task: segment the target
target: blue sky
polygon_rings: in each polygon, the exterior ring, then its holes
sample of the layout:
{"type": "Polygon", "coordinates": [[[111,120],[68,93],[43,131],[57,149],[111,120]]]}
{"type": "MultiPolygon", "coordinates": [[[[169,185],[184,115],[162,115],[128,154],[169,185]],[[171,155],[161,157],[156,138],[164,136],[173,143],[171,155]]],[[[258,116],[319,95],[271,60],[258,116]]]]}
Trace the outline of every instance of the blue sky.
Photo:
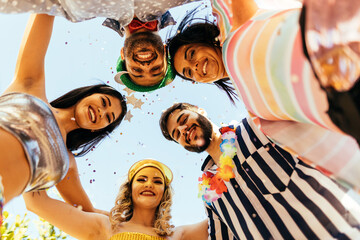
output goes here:
{"type": "MultiPolygon", "coordinates": [[[[176,226],[198,222],[206,217],[201,200],[197,198],[198,180],[201,175],[200,167],[207,154],[199,154],[187,152],[174,142],[167,141],[161,134],[158,122],[162,111],[176,102],[188,102],[204,108],[213,122],[217,124],[230,122],[232,120],[240,120],[247,115],[241,102],[237,102],[236,106],[231,105],[226,95],[212,85],[206,84],[195,84],[176,78],[172,84],[152,93],[131,93],[131,95],[144,102],[140,109],[129,104],[129,108],[133,116],[130,121],[124,121],[116,131],[93,151],[81,158],[76,158],[82,183],[86,191],[96,208],[109,210],[113,207],[116,194],[129,168],[134,162],[146,158],[153,158],[166,164],[171,168],[174,174],[173,187],[175,191],[174,202],[172,209],[173,222],[176,226]]],[[[105,27],[101,26],[103,19],[97,19],[75,24],[60,18],[56,18],[52,37],[45,62],[46,78],[46,90],[49,101],[74,88],[91,84],[102,82],[108,83],[129,97],[123,88],[114,81],[115,67],[124,40],[116,33],[105,27]]],[[[29,14],[13,15],[0,14],[0,28],[2,32],[0,38],[0,90],[3,91],[8,85],[13,77],[16,60],[23,32],[28,18],[29,14]]],[[[23,215],[26,211],[22,198],[18,197],[6,206],[5,210],[14,215],[19,214],[23,215]]],[[[181,15],[185,10],[198,4],[191,4],[186,7],[175,8],[171,11],[176,19],[181,19],[181,15]]],[[[286,7],[283,3],[272,0],[268,0],[266,5],[272,7],[286,7]]],[[[161,35],[164,40],[167,35],[168,28],[161,31],[161,35]]],[[[35,215],[30,213],[29,218],[38,219],[35,215]]],[[[32,235],[37,236],[35,230],[32,235]]]]}

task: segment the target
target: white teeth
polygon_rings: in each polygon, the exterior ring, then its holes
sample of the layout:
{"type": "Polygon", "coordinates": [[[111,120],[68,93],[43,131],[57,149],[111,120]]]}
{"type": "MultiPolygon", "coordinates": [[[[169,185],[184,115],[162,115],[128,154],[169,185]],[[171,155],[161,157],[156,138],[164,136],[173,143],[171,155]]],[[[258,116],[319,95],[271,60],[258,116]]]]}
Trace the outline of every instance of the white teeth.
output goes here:
{"type": "Polygon", "coordinates": [[[155,194],[153,192],[147,191],[145,191],[141,193],[141,195],[150,196],[154,196],[155,194]]]}
{"type": "Polygon", "coordinates": [[[203,66],[203,74],[206,75],[207,71],[206,73],[206,69],[208,61],[206,61],[203,66]]]}
{"type": "Polygon", "coordinates": [[[151,54],[138,54],[138,58],[146,59],[151,57],[151,54]]]}
{"type": "Polygon", "coordinates": [[[89,108],[90,115],[91,117],[91,121],[94,122],[95,120],[95,116],[94,112],[92,108],[89,108]]]}

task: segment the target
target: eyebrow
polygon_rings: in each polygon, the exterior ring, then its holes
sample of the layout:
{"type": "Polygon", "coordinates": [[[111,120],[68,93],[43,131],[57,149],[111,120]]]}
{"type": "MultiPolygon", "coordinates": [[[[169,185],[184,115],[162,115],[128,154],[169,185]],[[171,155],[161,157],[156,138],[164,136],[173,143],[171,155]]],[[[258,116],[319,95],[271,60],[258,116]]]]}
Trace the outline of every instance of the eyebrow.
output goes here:
{"type": "Polygon", "coordinates": [[[159,73],[151,75],[154,77],[159,76],[164,72],[161,72],[159,73]]]}
{"type": "Polygon", "coordinates": [[[133,75],[133,77],[138,78],[145,77],[142,75],[133,75]]]}

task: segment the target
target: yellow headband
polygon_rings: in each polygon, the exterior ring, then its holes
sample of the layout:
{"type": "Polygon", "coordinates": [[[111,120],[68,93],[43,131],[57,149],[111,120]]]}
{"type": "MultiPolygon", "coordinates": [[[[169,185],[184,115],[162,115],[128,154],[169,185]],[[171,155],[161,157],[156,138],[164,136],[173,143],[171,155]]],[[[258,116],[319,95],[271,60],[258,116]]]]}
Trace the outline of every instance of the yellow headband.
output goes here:
{"type": "Polygon", "coordinates": [[[173,176],[172,171],[164,164],[158,161],[151,159],[143,159],[145,160],[141,160],[133,164],[130,168],[128,172],[128,179],[130,183],[131,181],[136,174],[142,169],[146,167],[154,167],[158,169],[163,175],[165,179],[165,182],[167,186],[172,182],[173,176]]]}

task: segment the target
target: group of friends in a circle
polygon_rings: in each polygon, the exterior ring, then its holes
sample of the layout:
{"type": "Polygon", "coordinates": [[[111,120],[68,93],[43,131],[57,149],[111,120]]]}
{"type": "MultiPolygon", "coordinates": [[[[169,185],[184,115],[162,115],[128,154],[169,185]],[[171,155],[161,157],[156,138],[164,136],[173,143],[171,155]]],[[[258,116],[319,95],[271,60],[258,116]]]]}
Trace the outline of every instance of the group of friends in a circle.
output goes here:
{"type": "Polygon", "coordinates": [[[305,0],[301,8],[273,10],[259,8],[255,0],[210,0],[214,18],[196,16],[203,8],[197,7],[183,15],[174,34],[163,43],[158,32],[176,23],[168,10],[193,1],[189,0],[105,0],[99,1],[59,0],[2,0],[0,4],[0,13],[9,14],[31,12],[20,48],[13,80],[0,97],[0,211],[15,197],[22,195],[28,209],[77,239],[146,240],[177,239],[360,239],[360,204],[347,193],[349,189],[360,190],[360,3],[348,0],[305,0]],[[150,158],[139,161],[132,165],[110,212],[94,208],[81,183],[75,157],[85,155],[120,125],[127,112],[126,100],[120,92],[106,84],[91,85],[75,89],[50,102],[46,98],[45,79],[45,57],[51,37],[55,16],[61,16],[75,23],[97,17],[107,17],[103,24],[126,38],[116,68],[115,81],[136,92],[151,92],[170,84],[176,76],[190,81],[213,84],[226,93],[232,103],[242,101],[250,114],[236,124],[219,127],[208,118],[205,110],[189,103],[175,103],[162,113],[159,123],[163,137],[192,152],[208,152],[208,156],[201,167],[203,172],[199,186],[207,218],[200,223],[175,227],[171,223],[172,187],[173,173],[165,164],[150,158]],[[52,199],[45,190],[55,185],[64,201],[52,199]]]}

